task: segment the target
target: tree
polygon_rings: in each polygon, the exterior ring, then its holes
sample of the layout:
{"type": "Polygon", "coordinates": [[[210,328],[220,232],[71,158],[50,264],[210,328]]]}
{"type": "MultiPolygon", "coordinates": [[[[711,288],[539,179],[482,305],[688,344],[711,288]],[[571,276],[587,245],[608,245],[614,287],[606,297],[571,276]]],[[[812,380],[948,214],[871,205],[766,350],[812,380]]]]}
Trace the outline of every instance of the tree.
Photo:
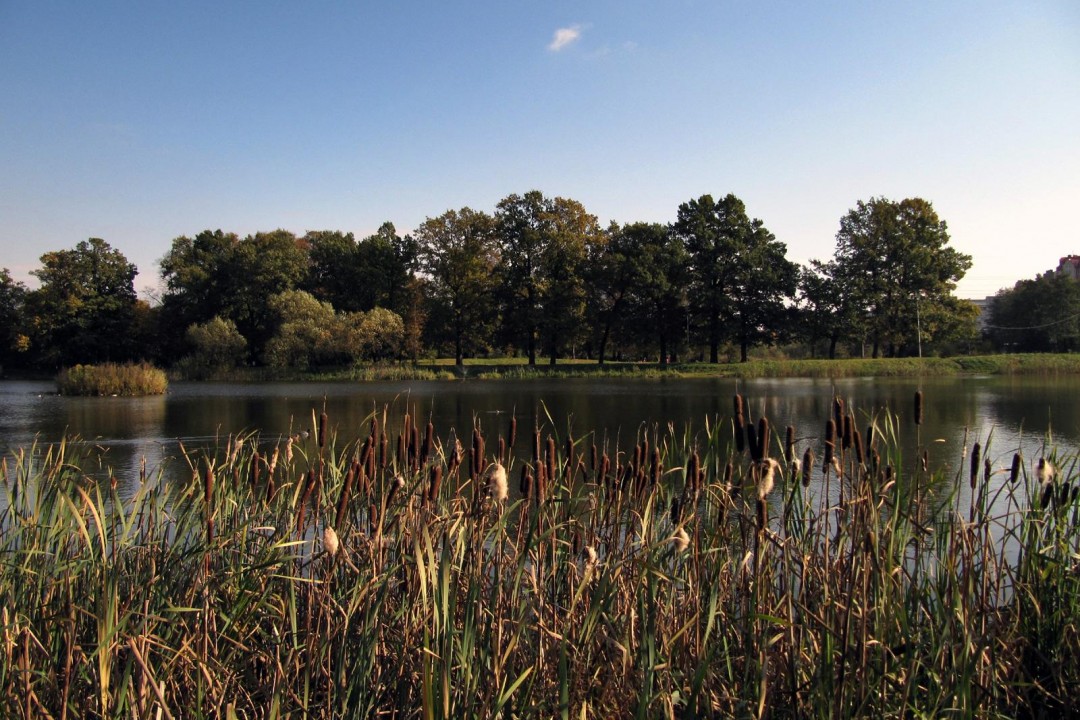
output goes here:
{"type": "Polygon", "coordinates": [[[132,327],[136,297],[133,282],[138,269],[100,237],[81,242],[73,249],[46,253],[41,257],[42,267],[32,273],[40,280],[41,286],[28,294],[26,308],[33,330],[32,342],[40,361],[50,366],[130,360],[132,351],[132,327]]]}
{"type": "Polygon", "coordinates": [[[524,345],[529,365],[536,365],[537,342],[542,313],[542,254],[549,241],[542,225],[548,202],[540,191],[532,190],[521,196],[513,194],[500,201],[494,213],[504,271],[502,294],[504,300],[503,319],[509,335],[524,345]]]}
{"type": "Polygon", "coordinates": [[[786,320],[795,292],[798,267],[786,259],[786,245],[776,240],[759,219],[750,219],[742,201],[731,193],[716,202],[709,194],[680,205],[673,230],[684,243],[690,257],[692,310],[707,334],[711,363],[719,362],[719,345],[725,333],[739,342],[742,362],[748,361],[748,349],[754,345],[775,340],[785,331],[786,320]]]}
{"type": "Polygon", "coordinates": [[[351,311],[363,309],[360,259],[357,244],[352,234],[338,231],[310,231],[303,236],[301,244],[308,248],[309,268],[306,280],[302,287],[319,301],[328,302],[340,311],[351,311]]]}
{"type": "Polygon", "coordinates": [[[430,316],[434,323],[429,323],[429,328],[442,330],[436,337],[446,337],[453,345],[456,364],[463,365],[464,355],[486,347],[498,318],[498,309],[494,295],[497,282],[498,253],[494,222],[490,215],[466,207],[458,211],[450,210],[436,218],[428,218],[416,232],[420,267],[430,280],[430,316]]]}
{"type": "Polygon", "coordinates": [[[232,320],[226,306],[233,284],[230,275],[233,264],[232,257],[239,239],[235,234],[206,230],[193,237],[181,236],[174,239],[168,252],[159,262],[160,274],[165,287],[162,299],[161,315],[166,353],[176,358],[186,351],[186,342],[184,334],[191,325],[205,323],[216,317],[232,320]]]}
{"type": "Polygon", "coordinates": [[[999,291],[990,303],[988,334],[995,347],[1014,352],[1068,352],[1080,349],[1080,283],[1065,275],[1050,271],[1029,279],[1018,281],[1013,288],[999,291]]]}
{"type": "Polygon", "coordinates": [[[0,370],[19,358],[28,348],[28,339],[23,333],[23,316],[27,290],[24,285],[13,280],[7,268],[0,268],[0,370]]]}
{"type": "Polygon", "coordinates": [[[271,297],[266,305],[276,320],[274,332],[265,344],[264,361],[272,367],[306,369],[339,361],[344,343],[341,339],[340,327],[334,308],[328,303],[319,301],[308,292],[297,290],[286,290],[271,297]]]}
{"type": "Polygon", "coordinates": [[[954,310],[970,315],[970,309],[956,304],[950,299],[957,283],[971,265],[971,257],[947,246],[949,239],[946,223],[939,219],[931,204],[919,197],[896,202],[879,197],[866,202],[861,201],[841,219],[831,277],[847,289],[859,319],[857,323],[872,345],[874,358],[884,351],[891,356],[916,354],[924,340],[942,339],[932,326],[922,327],[922,317],[935,318],[939,328],[953,327],[947,318],[955,317],[954,310]]]}
{"type": "Polygon", "coordinates": [[[542,311],[540,319],[540,331],[546,340],[551,365],[555,365],[558,358],[565,348],[583,339],[585,326],[586,292],[585,268],[587,259],[597,254],[605,239],[596,217],[586,212],[582,204],[574,200],[556,197],[547,204],[541,218],[541,227],[546,240],[540,259],[542,283],[542,311]]]}
{"type": "Polygon", "coordinates": [[[660,365],[666,365],[675,339],[683,326],[686,299],[685,290],[685,278],[688,256],[680,238],[667,227],[654,223],[634,223],[625,226],[613,233],[610,240],[623,266],[619,274],[626,287],[621,296],[627,300],[622,314],[625,319],[625,327],[642,342],[658,351],[660,365]]]}

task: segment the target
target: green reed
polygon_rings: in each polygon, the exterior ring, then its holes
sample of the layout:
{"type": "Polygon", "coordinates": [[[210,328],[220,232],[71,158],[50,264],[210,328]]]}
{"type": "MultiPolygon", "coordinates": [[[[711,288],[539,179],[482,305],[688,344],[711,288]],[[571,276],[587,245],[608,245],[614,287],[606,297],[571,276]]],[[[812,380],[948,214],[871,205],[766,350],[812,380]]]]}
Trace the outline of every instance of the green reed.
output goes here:
{"type": "Polygon", "coordinates": [[[269,439],[252,432],[232,436],[218,448],[180,452],[188,480],[167,483],[161,474],[143,477],[130,498],[84,472],[96,460],[73,444],[27,448],[3,459],[0,504],[0,715],[13,718],[276,717],[812,717],[1048,714],[1063,712],[1069,688],[1079,682],[1076,459],[1045,450],[1055,472],[1039,478],[1026,460],[1016,480],[990,462],[992,437],[982,438],[978,463],[963,457],[955,476],[901,455],[902,422],[891,413],[859,414],[837,403],[832,463],[815,462],[813,483],[803,484],[800,458],[821,450],[817,433],[746,415],[738,427],[755,427],[754,441],[734,450],[735,422],[711,418],[700,427],[643,426],[624,448],[601,432],[572,433],[547,417],[536,423],[526,457],[514,455],[513,428],[471,427],[471,437],[439,437],[417,426],[415,410],[388,425],[389,412],[373,413],[360,428],[334,429],[326,415],[313,415],[311,436],[269,439]],[[503,501],[490,492],[496,460],[523,491],[503,501]]]}

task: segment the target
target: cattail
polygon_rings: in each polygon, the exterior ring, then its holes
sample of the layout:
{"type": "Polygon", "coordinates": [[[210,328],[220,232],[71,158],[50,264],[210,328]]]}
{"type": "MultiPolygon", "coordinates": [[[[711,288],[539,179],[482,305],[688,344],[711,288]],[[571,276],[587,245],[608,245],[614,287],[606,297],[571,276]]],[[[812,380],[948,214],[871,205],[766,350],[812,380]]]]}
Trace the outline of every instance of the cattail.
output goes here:
{"type": "Polygon", "coordinates": [[[737,451],[741,453],[744,451],[745,447],[746,426],[743,414],[740,412],[735,415],[734,422],[734,433],[737,451]]]}
{"type": "Polygon", "coordinates": [[[204,474],[206,511],[207,513],[206,523],[207,533],[207,543],[213,542],[214,537],[214,518],[213,507],[214,485],[214,474],[213,469],[208,463],[204,474]]]}
{"type": "Polygon", "coordinates": [[[339,547],[339,539],[337,534],[333,527],[325,526],[322,536],[322,541],[323,547],[327,554],[332,558],[337,554],[339,547]]]}
{"type": "Polygon", "coordinates": [[[344,521],[350,499],[351,492],[354,481],[359,468],[359,463],[354,462],[350,467],[345,476],[338,502],[337,510],[335,518],[335,525],[339,527],[343,526],[344,521]]]}
{"type": "Polygon", "coordinates": [[[1019,479],[1022,461],[1022,457],[1019,453],[1015,453],[1012,462],[1010,473],[1010,483],[1015,483],[1019,479]]]}
{"type": "Polygon", "coordinates": [[[725,466],[723,482],[725,487],[730,487],[732,482],[733,477],[734,467],[732,462],[728,462],[725,466]]]}
{"type": "Polygon", "coordinates": [[[279,459],[280,447],[276,445],[268,466],[268,471],[269,479],[272,480],[275,473],[276,467],[279,459]]]}
{"type": "MultiPolygon", "coordinates": [[[[565,443],[564,470],[566,475],[570,475],[570,472],[574,456],[574,443],[572,437],[568,434],[565,443]]],[[[570,479],[573,479],[568,477],[568,484],[570,479]]]]}
{"type": "Polygon", "coordinates": [[[426,464],[430,458],[430,454],[434,441],[434,428],[433,423],[429,421],[426,426],[423,443],[421,447],[421,451],[420,464],[426,464]]]}
{"type": "Polygon", "coordinates": [[[695,492],[699,490],[699,484],[700,458],[696,450],[691,455],[686,473],[685,481],[695,492]]]}
{"type": "Polygon", "coordinates": [[[505,438],[500,436],[498,440],[498,449],[497,458],[501,464],[501,462],[506,459],[506,452],[507,448],[505,438]]]}
{"type": "Polygon", "coordinates": [[[842,445],[842,449],[846,451],[852,447],[853,443],[853,423],[850,415],[845,415],[840,423],[838,423],[838,429],[840,432],[842,445]]]}
{"type": "Polygon", "coordinates": [[[690,542],[690,538],[687,532],[684,528],[681,527],[677,529],[672,538],[672,542],[674,543],[676,551],[680,553],[684,552],[688,547],[690,542]]]}
{"type": "Polygon", "coordinates": [[[507,474],[505,469],[499,462],[495,462],[489,469],[488,474],[489,492],[494,500],[501,503],[506,501],[508,494],[507,474]]]}
{"type": "Polygon", "coordinates": [[[547,469],[545,464],[541,463],[536,469],[535,487],[536,491],[535,493],[537,501],[542,503],[546,499],[547,483],[547,469]]]}
{"type": "Polygon", "coordinates": [[[327,424],[328,418],[327,413],[324,412],[320,415],[318,427],[318,438],[317,438],[319,449],[325,448],[327,424]]]}
{"type": "Polygon", "coordinates": [[[379,436],[378,445],[378,458],[375,457],[374,446],[369,449],[368,472],[373,478],[376,462],[381,469],[386,469],[389,461],[389,440],[386,432],[381,432],[379,436]]]}
{"type": "Polygon", "coordinates": [[[865,456],[862,436],[856,427],[855,429],[852,422],[852,442],[855,452],[857,464],[862,467],[865,463],[865,456]]]}
{"type": "Polygon", "coordinates": [[[252,455],[250,470],[250,483],[252,487],[257,486],[260,478],[260,473],[261,469],[260,465],[261,459],[257,450],[252,455]]]}
{"type": "Polygon", "coordinates": [[[834,419],[829,419],[826,424],[824,452],[824,466],[826,471],[831,464],[834,458],[836,431],[836,423],[834,419]]]}
{"type": "Polygon", "coordinates": [[[870,423],[867,427],[864,435],[866,447],[872,450],[875,448],[877,439],[877,433],[874,424],[870,423]]]}
{"type": "Polygon", "coordinates": [[[923,392],[920,390],[915,392],[914,401],[914,421],[917,426],[921,425],[923,421],[923,392]]]}
{"type": "Polygon", "coordinates": [[[775,471],[779,464],[776,460],[768,457],[758,468],[757,491],[758,498],[763,500],[772,492],[775,482],[775,471]]]}
{"type": "Polygon", "coordinates": [[[542,457],[541,452],[541,440],[540,431],[538,428],[533,431],[533,462],[534,466],[539,465],[542,457]]]}
{"type": "Polygon", "coordinates": [[[403,477],[399,475],[395,475],[391,484],[390,487],[386,503],[388,507],[398,493],[405,488],[406,483],[403,477]]]}
{"type": "Polygon", "coordinates": [[[512,449],[516,443],[517,425],[516,416],[511,416],[509,423],[508,437],[507,440],[508,447],[512,449]]]}
{"type": "Polygon", "coordinates": [[[1051,462],[1041,457],[1038,463],[1036,476],[1040,483],[1047,483],[1053,481],[1055,474],[1055,469],[1051,462]]]}
{"type": "Polygon", "coordinates": [[[801,476],[801,469],[802,465],[801,461],[797,458],[793,458],[790,464],[791,471],[791,475],[792,479],[801,476]]]}
{"type": "Polygon", "coordinates": [[[835,396],[833,406],[833,418],[838,429],[842,430],[844,417],[845,417],[845,404],[843,399],[839,396],[835,396]]]}
{"type": "Polygon", "coordinates": [[[1049,480],[1042,483],[1042,491],[1040,505],[1043,509],[1048,508],[1053,499],[1053,483],[1049,480]]]}
{"type": "Polygon", "coordinates": [[[670,520],[672,524],[677,526],[681,519],[681,501],[677,497],[672,500],[670,511],[670,520]]]}
{"type": "Polygon", "coordinates": [[[287,464],[291,463],[293,456],[293,449],[292,449],[294,441],[292,435],[286,440],[285,453],[285,459],[287,464]]]}
{"type": "Polygon", "coordinates": [[[993,473],[991,460],[988,457],[984,462],[984,482],[988,483],[993,473]]]}
{"type": "Polygon", "coordinates": [[[804,486],[809,486],[813,469],[813,465],[815,460],[815,456],[811,448],[807,448],[803,455],[802,470],[802,481],[804,486]]]}
{"type": "Polygon", "coordinates": [[[438,496],[443,476],[442,467],[439,465],[432,465],[430,471],[429,490],[428,497],[429,501],[434,502],[438,496]]]}
{"type": "Polygon", "coordinates": [[[790,425],[786,427],[785,440],[785,461],[790,464],[795,460],[795,427],[790,425]]]}
{"type": "Polygon", "coordinates": [[[756,503],[757,515],[757,530],[762,533],[768,524],[768,505],[765,499],[759,498],[756,503]]]}
{"type": "Polygon", "coordinates": [[[979,472],[981,459],[981,445],[977,441],[973,446],[971,455],[969,479],[971,489],[975,489],[979,472]]]}
{"type": "Polygon", "coordinates": [[[1061,487],[1059,499],[1059,503],[1063,506],[1068,503],[1070,495],[1071,488],[1069,482],[1064,482],[1061,487]]]}
{"type": "Polygon", "coordinates": [[[736,416],[740,416],[744,414],[744,403],[743,398],[740,394],[736,393],[733,398],[733,414],[736,416]]]}
{"type": "Polygon", "coordinates": [[[395,455],[398,468],[403,468],[406,463],[406,438],[404,434],[398,434],[396,440],[396,455],[395,455]]]}
{"type": "Polygon", "coordinates": [[[582,552],[585,564],[585,570],[587,575],[593,569],[595,568],[598,563],[598,556],[596,550],[591,546],[585,546],[582,552]]]}
{"type": "Polygon", "coordinates": [[[924,450],[921,457],[921,465],[924,472],[928,472],[929,462],[928,451],[924,450]]]}
{"type": "Polygon", "coordinates": [[[653,451],[650,468],[650,475],[651,483],[654,485],[658,484],[662,475],[663,467],[661,460],[660,451],[657,446],[653,451]]]}
{"type": "Polygon", "coordinates": [[[519,489],[521,496],[526,498],[530,497],[532,488],[532,477],[529,471],[528,465],[522,463],[519,485],[519,489]]]}
{"type": "Polygon", "coordinates": [[[842,467],[839,458],[834,455],[831,460],[831,467],[838,476],[842,475],[842,467]]]}
{"type": "Polygon", "coordinates": [[[770,452],[769,448],[771,439],[770,434],[770,427],[768,419],[764,416],[759,419],[758,432],[758,460],[761,460],[769,456],[770,452]]]}
{"type": "Polygon", "coordinates": [[[762,459],[761,450],[761,446],[758,439],[756,427],[751,423],[746,425],[745,431],[747,443],[753,461],[757,462],[762,459]]]}
{"type": "Polygon", "coordinates": [[[547,461],[547,475],[546,479],[550,482],[554,483],[557,476],[556,471],[557,456],[555,439],[549,435],[547,439],[546,457],[547,461]]]}
{"type": "Polygon", "coordinates": [[[590,469],[593,473],[598,469],[598,450],[595,442],[591,444],[590,455],[590,469]]]}

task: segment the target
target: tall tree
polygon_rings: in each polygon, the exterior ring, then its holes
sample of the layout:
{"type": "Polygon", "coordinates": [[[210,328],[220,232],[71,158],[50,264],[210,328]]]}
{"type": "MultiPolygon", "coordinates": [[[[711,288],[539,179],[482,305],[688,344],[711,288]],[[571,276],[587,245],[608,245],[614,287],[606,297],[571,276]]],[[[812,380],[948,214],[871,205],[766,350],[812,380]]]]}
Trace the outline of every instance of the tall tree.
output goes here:
{"type": "Polygon", "coordinates": [[[306,280],[302,287],[319,301],[328,302],[339,311],[353,311],[363,309],[362,293],[365,288],[360,283],[360,260],[357,243],[352,233],[345,233],[338,231],[309,231],[303,237],[301,243],[307,248],[309,264],[306,280]]]}
{"type": "Polygon", "coordinates": [[[786,245],[776,240],[759,219],[752,219],[747,215],[744,203],[731,193],[717,202],[709,194],[680,205],[673,230],[684,243],[690,256],[692,309],[706,331],[711,363],[719,362],[719,345],[725,334],[739,342],[741,361],[747,361],[749,348],[760,343],[774,340],[784,331],[789,308],[793,300],[797,281],[797,266],[786,259],[786,245]]]}
{"type": "Polygon", "coordinates": [[[567,347],[583,339],[585,334],[586,280],[586,260],[597,253],[605,238],[596,217],[587,212],[581,203],[571,199],[556,197],[549,202],[542,216],[542,230],[546,240],[541,256],[542,306],[540,330],[546,341],[551,365],[555,365],[559,356],[567,347]]]}
{"type": "Polygon", "coordinates": [[[41,257],[42,267],[32,273],[40,280],[41,286],[27,295],[27,310],[34,328],[33,342],[40,360],[50,366],[131,359],[133,324],[136,296],[133,284],[137,269],[124,255],[99,237],[78,243],[74,249],[49,252],[41,257]]]}
{"type": "Polygon", "coordinates": [[[538,334],[542,316],[542,294],[544,281],[542,277],[542,254],[550,240],[544,230],[544,217],[548,201],[539,190],[531,190],[522,196],[513,194],[501,200],[496,207],[495,218],[500,246],[500,253],[504,269],[502,294],[503,300],[503,319],[509,335],[513,340],[524,345],[529,365],[536,365],[538,334]]]}
{"type": "Polygon", "coordinates": [[[220,230],[206,230],[193,237],[181,236],[174,239],[168,252],[159,262],[160,274],[164,284],[161,313],[165,350],[168,356],[179,357],[187,352],[186,332],[191,325],[207,323],[216,317],[232,320],[226,311],[228,297],[232,286],[228,274],[232,264],[232,256],[239,239],[234,233],[225,233],[220,230]]]}
{"type": "Polygon", "coordinates": [[[409,284],[417,270],[417,244],[411,236],[399,236],[393,223],[384,222],[376,233],[363,239],[357,248],[359,274],[356,289],[361,300],[357,310],[371,311],[377,307],[388,309],[402,316],[409,315],[411,302],[409,284]]]}
{"type": "Polygon", "coordinates": [[[6,366],[19,359],[28,348],[28,338],[24,335],[23,316],[27,290],[24,285],[13,280],[7,268],[0,268],[0,371],[6,366]]]}
{"type": "Polygon", "coordinates": [[[654,223],[634,223],[622,227],[611,240],[625,263],[624,280],[627,284],[628,298],[624,313],[626,327],[643,344],[658,352],[660,365],[666,365],[685,318],[685,284],[688,256],[680,238],[667,227],[654,223]]]}
{"type": "MultiPolygon", "coordinates": [[[[952,294],[957,284],[971,265],[971,258],[950,247],[946,223],[938,217],[931,204],[918,197],[896,202],[881,197],[860,202],[842,218],[837,238],[832,277],[849,289],[876,358],[883,351],[890,356],[916,354],[923,340],[934,340],[933,328],[922,327],[922,316],[935,317],[940,327],[948,327],[952,294]]],[[[956,310],[970,313],[968,308],[954,306],[956,310]]]]}
{"type": "Polygon", "coordinates": [[[427,218],[415,233],[421,269],[429,278],[431,329],[443,328],[443,334],[452,343],[456,363],[460,366],[466,354],[486,347],[498,319],[498,310],[494,295],[497,282],[498,253],[494,220],[488,214],[465,207],[458,211],[450,210],[436,218],[427,218]]]}

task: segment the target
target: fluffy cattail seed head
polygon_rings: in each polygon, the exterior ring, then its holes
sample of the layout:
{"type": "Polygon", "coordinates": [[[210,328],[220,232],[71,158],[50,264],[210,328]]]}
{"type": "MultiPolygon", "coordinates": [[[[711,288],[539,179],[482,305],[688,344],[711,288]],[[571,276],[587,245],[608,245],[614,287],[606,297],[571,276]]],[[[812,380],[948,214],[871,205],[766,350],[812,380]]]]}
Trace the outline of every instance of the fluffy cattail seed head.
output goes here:
{"type": "Polygon", "coordinates": [[[762,462],[758,469],[757,494],[759,499],[764,499],[770,494],[774,487],[775,483],[775,472],[779,464],[776,460],[769,458],[762,462]]]}
{"type": "Polygon", "coordinates": [[[338,551],[339,547],[339,539],[335,530],[332,527],[328,526],[324,530],[322,536],[322,543],[324,549],[330,557],[334,557],[338,551]]]}
{"type": "Polygon", "coordinates": [[[1044,458],[1040,458],[1037,468],[1037,478],[1039,482],[1044,484],[1052,481],[1055,475],[1055,469],[1051,462],[1044,458]]]}
{"type": "Polygon", "coordinates": [[[508,497],[508,488],[507,473],[504,467],[499,462],[495,462],[488,470],[488,475],[489,491],[493,499],[498,502],[505,502],[508,497]]]}
{"type": "Polygon", "coordinates": [[[687,532],[684,528],[680,527],[675,533],[672,538],[672,542],[674,543],[676,551],[680,553],[684,552],[688,547],[690,542],[690,538],[687,532]]]}

